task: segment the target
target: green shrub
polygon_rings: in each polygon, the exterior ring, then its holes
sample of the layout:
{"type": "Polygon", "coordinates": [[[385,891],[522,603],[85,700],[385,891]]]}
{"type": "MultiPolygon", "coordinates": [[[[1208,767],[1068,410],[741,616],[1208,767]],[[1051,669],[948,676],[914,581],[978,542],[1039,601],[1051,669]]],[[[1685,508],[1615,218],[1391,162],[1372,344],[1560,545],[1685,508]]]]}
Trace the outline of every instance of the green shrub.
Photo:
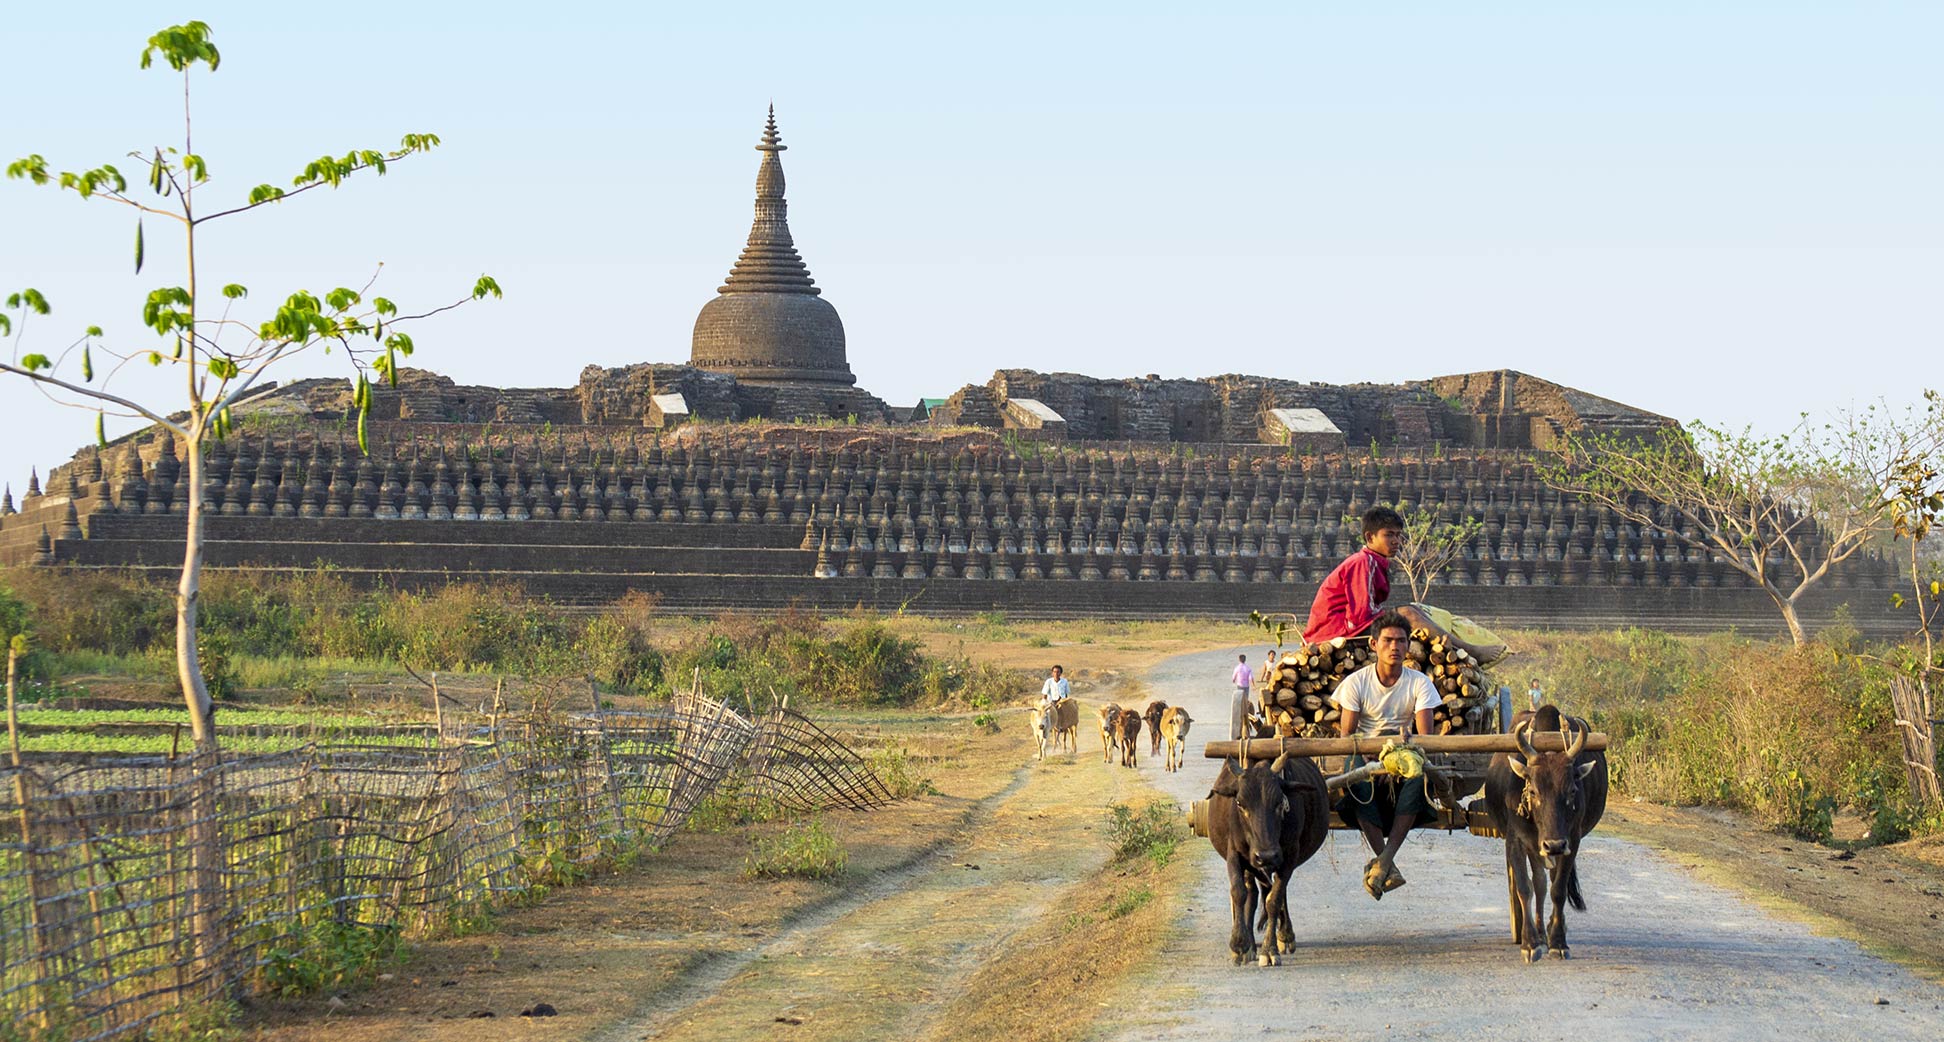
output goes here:
{"type": "Polygon", "coordinates": [[[38,645],[52,652],[88,650],[124,655],[145,653],[158,647],[172,646],[174,627],[173,591],[122,573],[39,568],[26,568],[7,572],[3,584],[30,609],[30,620],[38,645]]]}
{"type": "Polygon", "coordinates": [[[1113,804],[1108,808],[1107,821],[1109,837],[1114,846],[1114,860],[1124,862],[1146,857],[1158,868],[1169,863],[1180,844],[1188,835],[1180,808],[1171,801],[1157,800],[1138,808],[1123,804],[1113,804]]]}
{"type": "Polygon", "coordinates": [[[872,750],[866,758],[869,766],[893,797],[901,799],[919,795],[936,794],[937,790],[928,779],[919,774],[905,749],[887,747],[872,750]]]}
{"type": "Polygon", "coordinates": [[[1150,902],[1154,895],[1152,889],[1143,884],[1117,896],[1106,911],[1106,918],[1110,920],[1120,918],[1132,913],[1150,902]]]}
{"type": "Polygon", "coordinates": [[[211,1000],[191,1000],[149,1024],[138,1037],[144,1042],[230,1042],[243,1036],[237,1022],[241,1019],[241,1011],[234,1001],[224,999],[211,1000]]]}
{"type": "Polygon", "coordinates": [[[757,839],[744,863],[743,876],[750,879],[798,877],[820,879],[840,875],[847,870],[848,854],[837,840],[817,818],[792,825],[775,838],[757,839]]]}
{"type": "Polygon", "coordinates": [[[587,620],[574,646],[590,674],[603,684],[616,688],[645,689],[661,685],[663,678],[663,657],[650,643],[646,634],[622,619],[606,614],[587,620]]]}
{"type": "Polygon", "coordinates": [[[702,833],[719,833],[744,825],[778,820],[786,814],[782,805],[770,797],[758,794],[746,788],[737,779],[731,779],[708,793],[693,810],[683,826],[686,831],[702,833]]]}
{"type": "Polygon", "coordinates": [[[264,988],[271,993],[287,997],[313,994],[358,980],[381,965],[394,961],[398,957],[400,936],[397,926],[370,926],[326,920],[270,949],[261,971],[264,988]]]}
{"type": "Polygon", "coordinates": [[[227,698],[234,691],[237,676],[229,639],[217,629],[199,627],[197,634],[197,657],[200,673],[210,696],[215,699],[227,698]]]}

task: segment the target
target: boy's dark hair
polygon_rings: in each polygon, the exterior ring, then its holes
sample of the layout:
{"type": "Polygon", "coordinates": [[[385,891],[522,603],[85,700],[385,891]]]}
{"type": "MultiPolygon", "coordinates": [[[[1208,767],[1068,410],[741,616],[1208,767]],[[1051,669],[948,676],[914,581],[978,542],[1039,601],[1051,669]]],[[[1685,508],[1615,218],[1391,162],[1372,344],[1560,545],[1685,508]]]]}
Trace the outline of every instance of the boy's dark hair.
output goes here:
{"type": "Polygon", "coordinates": [[[1059,671],[1063,672],[1063,668],[1060,664],[1056,664],[1051,667],[1051,670],[1055,671],[1059,671]]]}
{"type": "Polygon", "coordinates": [[[1394,508],[1379,505],[1367,511],[1362,518],[1363,537],[1367,540],[1386,528],[1395,529],[1401,532],[1405,526],[1404,519],[1394,508]]]}
{"type": "Polygon", "coordinates": [[[1373,621],[1367,631],[1374,642],[1386,629],[1403,629],[1408,639],[1412,631],[1411,623],[1399,612],[1394,610],[1387,610],[1378,615],[1373,621]]]}

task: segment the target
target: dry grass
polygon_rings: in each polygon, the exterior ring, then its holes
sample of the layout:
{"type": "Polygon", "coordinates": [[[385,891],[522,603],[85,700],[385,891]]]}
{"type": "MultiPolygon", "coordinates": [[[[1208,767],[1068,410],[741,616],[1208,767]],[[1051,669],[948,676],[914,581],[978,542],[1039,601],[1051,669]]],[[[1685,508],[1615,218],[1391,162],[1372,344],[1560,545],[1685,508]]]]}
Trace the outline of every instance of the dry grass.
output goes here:
{"type": "Polygon", "coordinates": [[[1059,1042],[1086,1037],[1092,1029],[1092,1017],[1081,1013],[1109,1005],[1120,996],[1125,982],[1155,961],[1174,926],[1180,906],[1174,897],[1190,888],[1195,870],[1187,859],[1176,859],[1158,869],[1152,860],[1141,858],[1129,863],[1107,866],[1074,889],[1087,897],[1088,909],[1042,920],[1016,937],[965,981],[963,991],[945,1008],[929,1042],[1059,1042]]]}

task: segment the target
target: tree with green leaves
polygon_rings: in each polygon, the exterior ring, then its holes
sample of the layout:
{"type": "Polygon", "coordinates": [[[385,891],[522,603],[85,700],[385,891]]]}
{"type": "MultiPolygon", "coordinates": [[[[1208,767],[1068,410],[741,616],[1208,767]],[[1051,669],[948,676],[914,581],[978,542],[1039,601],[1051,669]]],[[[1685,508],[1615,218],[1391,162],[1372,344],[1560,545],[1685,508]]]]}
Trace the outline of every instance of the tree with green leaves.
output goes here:
{"type": "MultiPolygon", "coordinates": [[[[1935,734],[1941,721],[1936,716],[1933,682],[1941,673],[1936,644],[1940,618],[1944,613],[1944,568],[1924,555],[1925,543],[1944,519],[1944,460],[1922,454],[1920,441],[1902,450],[1894,461],[1885,504],[1892,533],[1906,551],[1911,597],[1893,594],[1893,606],[1912,608],[1917,622],[1917,646],[1922,657],[1890,682],[1895,724],[1903,749],[1909,786],[1914,800],[1931,813],[1944,812],[1944,783],[1940,782],[1935,734]]],[[[1939,395],[1933,390],[1926,394],[1936,418],[1939,395]]]]}
{"type": "Polygon", "coordinates": [[[1463,517],[1454,522],[1443,521],[1433,510],[1419,509],[1406,515],[1401,546],[1391,560],[1404,575],[1412,591],[1412,602],[1427,603],[1434,583],[1462,553],[1465,546],[1476,538],[1484,524],[1478,517],[1463,517]]]}
{"type": "Polygon", "coordinates": [[[409,324],[475,300],[501,295],[493,278],[481,275],[467,296],[413,314],[372,291],[376,273],[359,288],[338,287],[320,294],[302,288],[289,294],[258,322],[240,317],[250,295],[244,284],[207,279],[197,260],[203,226],[279,204],[367,172],[379,175],[440,145],[434,133],[407,133],[395,149],[359,149],[310,161],[287,187],[262,183],[238,198],[214,198],[209,163],[194,148],[191,103],[192,75],[199,65],[214,74],[221,60],[207,24],[193,20],[153,34],[139,57],[143,69],[158,61],[181,77],[183,108],[179,147],[158,145],[128,153],[139,183],[132,186],[119,167],[108,163],[81,171],[57,171],[38,153],[8,164],[7,177],[75,193],[82,199],[127,207],[135,213],[133,268],[140,274],[148,251],[146,221],[180,232],[185,255],[184,282],[150,290],[141,313],[153,340],[145,347],[118,341],[93,324],[58,353],[22,352],[30,320],[51,314],[48,300],[38,289],[22,289],[5,298],[12,315],[0,312],[0,335],[13,339],[11,356],[0,364],[0,371],[37,383],[59,402],[96,411],[96,440],[105,446],[105,415],[143,418],[171,433],[184,454],[189,490],[185,554],[177,591],[176,665],[199,753],[214,750],[210,697],[198,663],[196,635],[204,542],[203,459],[208,441],[226,436],[233,406],[243,399],[272,367],[318,350],[342,353],[355,383],[359,445],[364,450],[373,377],[396,383],[399,361],[414,351],[409,324]],[[182,395],[167,402],[142,402],[111,390],[116,376],[128,365],[172,367],[181,378],[182,395]]]}
{"type": "Polygon", "coordinates": [[[1897,410],[1881,404],[1845,412],[1831,423],[1817,425],[1805,418],[1795,429],[1775,437],[1723,430],[1699,422],[1642,438],[1572,435],[1555,459],[1541,468],[1541,476],[1553,488],[1607,508],[1632,524],[1661,533],[1666,539],[1728,563],[1771,597],[1798,646],[1809,639],[1798,611],[1803,598],[1841,564],[1894,532],[1890,498],[1902,460],[1935,459],[1944,448],[1944,403],[1928,392],[1920,404],[1897,410]]]}

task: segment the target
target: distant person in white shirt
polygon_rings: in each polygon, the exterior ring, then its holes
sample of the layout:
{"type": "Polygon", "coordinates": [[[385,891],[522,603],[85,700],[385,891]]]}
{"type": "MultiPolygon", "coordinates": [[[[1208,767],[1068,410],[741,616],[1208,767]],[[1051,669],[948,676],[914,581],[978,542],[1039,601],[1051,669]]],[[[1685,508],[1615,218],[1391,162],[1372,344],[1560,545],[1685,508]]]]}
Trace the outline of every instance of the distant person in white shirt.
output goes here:
{"type": "Polygon", "coordinates": [[[1045,702],[1050,703],[1056,703],[1070,697],[1070,683],[1064,678],[1062,666],[1055,664],[1051,669],[1049,677],[1043,682],[1041,693],[1045,702]]]}
{"type": "Polygon", "coordinates": [[[1230,740],[1240,740],[1247,737],[1247,718],[1250,704],[1249,699],[1254,675],[1247,664],[1246,654],[1240,654],[1230,679],[1235,688],[1231,704],[1231,717],[1230,740]]]}
{"type": "Polygon", "coordinates": [[[1530,708],[1534,711],[1540,709],[1544,701],[1544,693],[1539,680],[1535,678],[1530,681],[1528,696],[1529,695],[1530,708]]]}
{"type": "MultiPolygon", "coordinates": [[[[1334,693],[1340,712],[1340,735],[1371,739],[1384,735],[1428,734],[1432,728],[1432,710],[1443,701],[1428,676],[1403,665],[1411,638],[1411,626],[1402,615],[1389,610],[1374,620],[1370,630],[1375,654],[1373,662],[1345,678],[1334,693]]],[[[1365,888],[1375,899],[1405,884],[1393,860],[1420,814],[1427,810],[1423,775],[1408,780],[1382,774],[1376,779],[1351,786],[1337,808],[1345,821],[1356,821],[1376,857],[1365,866],[1365,888]]],[[[1359,766],[1363,757],[1353,756],[1347,769],[1359,766]]]]}

